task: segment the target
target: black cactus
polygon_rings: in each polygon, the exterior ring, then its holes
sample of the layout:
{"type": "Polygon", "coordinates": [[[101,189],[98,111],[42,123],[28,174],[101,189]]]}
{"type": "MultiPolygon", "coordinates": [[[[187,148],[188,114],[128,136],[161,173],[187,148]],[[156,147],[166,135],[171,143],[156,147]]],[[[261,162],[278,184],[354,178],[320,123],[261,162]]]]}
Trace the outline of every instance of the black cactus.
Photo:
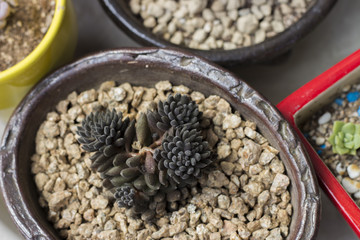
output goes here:
{"type": "Polygon", "coordinates": [[[155,150],[154,157],[158,162],[159,170],[162,172],[166,172],[168,176],[178,184],[189,184],[191,183],[201,176],[201,170],[211,163],[210,155],[211,153],[208,147],[208,143],[204,141],[200,131],[196,129],[193,129],[187,125],[186,125],[173,128],[165,134],[162,144],[162,149],[155,150]]]}
{"type": "Polygon", "coordinates": [[[149,111],[147,114],[149,125],[152,130],[160,135],[164,133],[172,127],[175,127],[186,124],[192,124],[199,123],[203,113],[199,111],[198,106],[190,97],[186,95],[177,94],[174,96],[170,94],[165,102],[159,101],[157,111],[153,112],[149,111]]]}
{"type": "Polygon", "coordinates": [[[124,148],[129,149],[135,133],[135,121],[130,121],[128,117],[124,119],[121,112],[107,110],[104,112],[100,112],[92,113],[83,120],[82,125],[78,127],[77,133],[79,137],[78,140],[82,145],[83,149],[89,152],[97,152],[89,158],[93,161],[91,167],[99,172],[104,172],[110,168],[115,155],[123,150],[124,148]]]}

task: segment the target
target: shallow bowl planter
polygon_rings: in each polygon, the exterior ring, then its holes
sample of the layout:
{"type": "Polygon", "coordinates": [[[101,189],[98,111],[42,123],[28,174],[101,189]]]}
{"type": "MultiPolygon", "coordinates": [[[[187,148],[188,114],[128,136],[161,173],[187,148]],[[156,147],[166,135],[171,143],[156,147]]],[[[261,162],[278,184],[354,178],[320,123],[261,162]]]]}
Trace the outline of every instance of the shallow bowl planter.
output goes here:
{"type": "Polygon", "coordinates": [[[227,71],[195,56],[173,50],[151,49],[125,49],[102,52],[82,59],[60,69],[49,76],[41,82],[33,89],[16,109],[7,126],[0,146],[1,188],[7,206],[13,219],[24,236],[29,239],[60,239],[57,233],[50,223],[46,220],[45,213],[38,203],[38,194],[30,170],[30,157],[34,152],[35,136],[40,124],[46,117],[47,112],[53,109],[58,101],[65,98],[72,91],[83,91],[90,88],[97,88],[103,81],[113,80],[118,83],[129,82],[134,85],[152,86],[160,80],[168,80],[174,84],[183,84],[194,90],[202,92],[208,95],[214,94],[222,97],[231,103],[232,107],[240,112],[244,118],[256,122],[260,132],[269,140],[270,144],[280,150],[280,157],[284,163],[288,175],[291,180],[290,192],[292,196],[293,214],[289,235],[287,239],[314,239],[319,222],[320,198],[316,181],[310,164],[299,139],[296,138],[292,129],[275,108],[256,91],[227,71]]]}
{"type": "Polygon", "coordinates": [[[292,48],[298,40],[302,38],[314,28],[329,12],[336,2],[336,0],[317,0],[311,8],[294,24],[283,32],[259,44],[247,47],[240,48],[232,50],[198,50],[176,45],[154,34],[144,26],[141,20],[132,13],[128,4],[128,0],[124,1],[114,0],[100,0],[107,13],[118,26],[132,37],[136,41],[145,46],[170,47],[175,47],[187,50],[214,62],[224,65],[231,65],[237,63],[243,64],[248,63],[268,62],[279,56],[284,54],[292,48]]]}
{"type": "Polygon", "coordinates": [[[10,107],[18,103],[29,89],[47,73],[52,69],[70,60],[74,52],[76,43],[77,35],[76,18],[73,5],[71,0],[56,0],[54,16],[48,31],[37,47],[27,56],[24,59],[13,66],[1,72],[0,73],[0,109],[10,107]]]}
{"type": "Polygon", "coordinates": [[[277,106],[284,116],[296,130],[304,144],[312,160],[316,172],[322,187],[332,201],[358,236],[360,237],[360,209],[351,198],[337,180],[321,158],[319,156],[299,128],[305,121],[310,119],[312,115],[325,106],[332,102],[341,92],[344,86],[359,82],[360,76],[360,50],[354,53],[325,72],[303,86],[283,100],[277,106]]]}

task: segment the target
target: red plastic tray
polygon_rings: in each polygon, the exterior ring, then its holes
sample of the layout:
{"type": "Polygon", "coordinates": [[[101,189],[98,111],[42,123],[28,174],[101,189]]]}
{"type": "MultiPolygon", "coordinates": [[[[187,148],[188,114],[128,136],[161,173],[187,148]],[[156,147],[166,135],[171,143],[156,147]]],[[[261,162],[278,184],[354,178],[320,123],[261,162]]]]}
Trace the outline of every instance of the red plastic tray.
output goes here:
{"type": "Polygon", "coordinates": [[[310,156],[321,186],[355,232],[360,238],[360,209],[346,192],[307,140],[298,127],[302,122],[308,118],[319,109],[334,100],[335,96],[339,94],[343,86],[360,80],[360,49],[337,64],[294,92],[278,104],[277,106],[284,116],[292,125],[295,129],[303,142],[310,156]]]}

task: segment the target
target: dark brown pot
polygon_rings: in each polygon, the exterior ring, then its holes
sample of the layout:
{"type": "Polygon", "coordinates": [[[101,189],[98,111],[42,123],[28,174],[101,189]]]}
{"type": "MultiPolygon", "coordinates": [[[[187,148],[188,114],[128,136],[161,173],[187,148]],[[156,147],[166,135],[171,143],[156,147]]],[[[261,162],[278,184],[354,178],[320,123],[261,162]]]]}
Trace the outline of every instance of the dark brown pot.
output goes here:
{"type": "Polygon", "coordinates": [[[118,26],[140,44],[147,46],[167,47],[184,49],[214,62],[224,65],[232,65],[236,63],[241,64],[268,62],[289,51],[295,44],[299,40],[311,31],[329,12],[336,2],[336,0],[316,0],[315,4],[307,11],[301,19],[283,32],[259,44],[247,47],[240,48],[232,50],[201,50],[191,49],[184,46],[175,45],[168,41],[152,33],[150,29],[146,28],[143,24],[141,19],[135,16],[131,11],[127,0],[99,0],[107,13],[118,26]]]}
{"type": "Polygon", "coordinates": [[[35,136],[41,122],[45,119],[48,112],[54,109],[56,104],[67,96],[72,91],[83,91],[90,88],[97,88],[103,81],[114,80],[118,83],[129,82],[134,85],[153,86],[158,80],[168,80],[175,84],[183,84],[194,90],[199,91],[207,95],[214,94],[218,95],[229,101],[234,109],[239,111],[244,118],[255,122],[261,132],[273,146],[280,150],[280,156],[286,168],[287,173],[291,180],[290,192],[292,197],[293,215],[288,239],[314,239],[319,223],[320,199],[318,187],[308,158],[300,142],[289,125],[272,105],[253,89],[230,73],[223,69],[194,56],[173,50],[151,49],[126,49],[102,52],[82,59],[72,64],[62,68],[46,78],[33,89],[16,109],[5,130],[0,149],[1,190],[11,215],[24,237],[28,239],[59,239],[57,232],[47,220],[45,212],[38,203],[38,196],[31,171],[31,162],[30,158],[34,152],[35,136]]]}

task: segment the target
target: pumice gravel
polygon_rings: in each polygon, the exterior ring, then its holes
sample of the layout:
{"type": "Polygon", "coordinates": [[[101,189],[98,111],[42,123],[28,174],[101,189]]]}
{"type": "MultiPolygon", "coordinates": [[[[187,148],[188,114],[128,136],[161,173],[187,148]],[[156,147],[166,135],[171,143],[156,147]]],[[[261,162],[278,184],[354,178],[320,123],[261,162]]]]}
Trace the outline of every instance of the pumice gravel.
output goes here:
{"type": "Polygon", "coordinates": [[[150,29],[155,34],[174,44],[202,50],[219,49],[231,50],[237,48],[245,47],[258,44],[284,31],[299,20],[313,4],[315,0],[252,0],[248,1],[244,0],[130,0],[129,5],[132,12],[142,20],[144,26],[150,29]]]}
{"type": "MultiPolygon", "coordinates": [[[[168,81],[160,81],[152,88],[133,86],[128,83],[124,83],[118,86],[112,80],[104,83],[97,89],[92,89],[79,93],[71,92],[66,99],[59,102],[54,110],[49,113],[37,132],[35,153],[32,157],[32,171],[39,194],[39,203],[46,213],[48,219],[59,232],[60,236],[67,239],[168,239],[285,239],[288,235],[293,212],[289,190],[290,182],[278,152],[258,131],[255,123],[242,118],[239,113],[233,110],[228,102],[216,95],[206,97],[203,93],[191,90],[184,85],[174,86],[168,81]],[[134,214],[131,209],[134,204],[136,192],[131,185],[121,186],[115,194],[103,186],[103,175],[91,168],[93,162],[90,158],[93,154],[82,149],[77,133],[82,122],[93,112],[105,112],[114,109],[124,119],[128,118],[131,126],[131,121],[142,122],[149,111],[155,113],[159,107],[159,102],[165,102],[172,94],[176,99],[177,94],[188,97],[197,105],[189,108],[189,120],[196,128],[193,133],[201,131],[201,136],[197,136],[198,141],[206,141],[213,160],[209,165],[202,169],[203,174],[191,179],[195,182],[180,194],[165,194],[159,191],[153,196],[147,207],[155,213],[150,220],[134,214]]],[[[158,129],[160,134],[170,126],[167,121],[154,125],[153,119],[158,119],[156,114],[153,118],[148,118],[151,126],[158,129]]],[[[141,149],[141,145],[148,140],[140,135],[135,137],[131,144],[132,149],[141,149]]],[[[165,151],[175,148],[170,144],[176,137],[167,137],[165,151]]],[[[171,111],[163,104],[164,112],[172,119],[171,111]]],[[[188,177],[180,173],[181,178],[175,178],[180,182],[188,177]]],[[[171,165],[165,160],[160,160],[165,167],[171,165]]],[[[129,163],[136,165],[139,161],[132,159],[129,163]]],[[[118,122],[120,118],[107,113],[118,122]]],[[[175,114],[181,110],[174,110],[175,114]]],[[[99,134],[98,139],[103,139],[99,134]]]]}
{"type": "Polygon", "coordinates": [[[55,11],[55,0],[0,0],[0,72],[9,68],[21,61],[33,51],[39,44],[48,30],[51,24],[55,11]]]}

